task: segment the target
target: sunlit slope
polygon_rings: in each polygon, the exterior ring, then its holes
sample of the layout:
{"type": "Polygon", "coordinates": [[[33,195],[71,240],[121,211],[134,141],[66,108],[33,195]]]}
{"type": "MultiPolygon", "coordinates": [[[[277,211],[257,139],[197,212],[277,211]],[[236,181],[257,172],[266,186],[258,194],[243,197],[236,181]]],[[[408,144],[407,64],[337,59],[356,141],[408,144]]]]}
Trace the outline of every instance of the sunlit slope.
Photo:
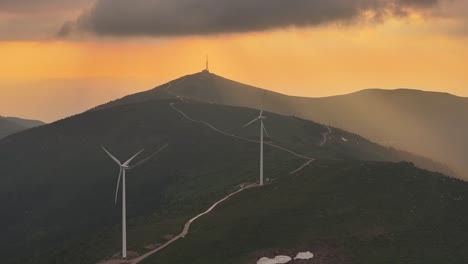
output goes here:
{"type": "Polygon", "coordinates": [[[144,264],[162,263],[173,264],[189,262],[195,264],[252,264],[262,257],[273,257],[277,255],[295,256],[297,252],[310,251],[316,255],[311,262],[290,262],[295,263],[332,263],[336,264],[387,263],[466,263],[468,259],[466,237],[468,233],[468,183],[451,179],[442,175],[421,170],[403,163],[397,164],[366,162],[316,162],[293,176],[281,178],[266,187],[246,191],[231,199],[207,216],[199,220],[186,238],[148,259],[144,264]]]}
{"type": "Polygon", "coordinates": [[[465,120],[468,115],[468,99],[444,93],[428,92],[413,90],[402,89],[390,91],[374,89],[375,90],[366,90],[352,94],[333,97],[306,100],[301,104],[297,104],[296,112],[303,111],[301,116],[349,130],[381,144],[393,146],[400,149],[418,153],[449,165],[461,178],[468,179],[468,169],[465,157],[468,155],[468,141],[466,137],[468,133],[468,124],[465,120]]]}
{"type": "MultiPolygon", "coordinates": [[[[468,123],[464,121],[468,115],[468,99],[454,96],[449,94],[402,89],[389,91],[374,89],[347,95],[321,98],[307,98],[293,97],[267,92],[263,105],[266,110],[287,115],[292,115],[337,127],[353,132],[378,143],[425,156],[448,165],[455,171],[459,177],[468,178],[468,169],[465,157],[468,156],[468,141],[465,137],[468,133],[468,123]]],[[[193,97],[202,100],[231,105],[253,107],[260,105],[262,90],[251,88],[234,83],[229,86],[229,81],[213,75],[214,90],[218,90],[224,97],[212,92],[210,96],[195,96],[196,92],[195,86],[191,87],[181,87],[171,90],[181,96],[193,97]],[[226,87],[237,87],[227,89],[226,87]]]]}
{"type": "Polygon", "coordinates": [[[183,77],[145,92],[129,96],[101,106],[97,109],[111,106],[160,98],[184,97],[204,102],[256,108],[262,105],[266,110],[286,115],[291,115],[337,127],[353,132],[378,143],[425,156],[448,165],[456,172],[458,177],[463,177],[468,169],[464,157],[468,156],[468,142],[465,137],[468,133],[468,123],[464,122],[468,113],[468,99],[447,94],[404,89],[388,91],[375,89],[367,90],[347,95],[321,98],[310,98],[287,96],[240,83],[227,79],[211,73],[203,72],[183,77]]]}
{"type": "MultiPolygon", "coordinates": [[[[265,123],[269,136],[267,139],[284,146],[288,146],[305,154],[311,157],[315,157],[319,159],[332,159],[390,161],[396,162],[403,161],[413,162],[417,165],[424,168],[435,171],[443,172],[450,175],[451,171],[444,166],[431,160],[415,155],[379,145],[368,140],[358,135],[347,132],[343,130],[308,121],[300,118],[267,113],[265,123]]],[[[241,114],[237,111],[232,111],[232,107],[210,104],[179,103],[174,105],[179,109],[187,113],[194,119],[208,122],[223,130],[236,135],[242,135],[246,137],[258,139],[259,133],[259,126],[254,124],[244,129],[243,125],[258,115],[258,111],[249,109],[241,114]]]]}
{"type": "MultiPolygon", "coordinates": [[[[7,212],[0,220],[0,224],[7,229],[0,238],[0,246],[5,250],[3,263],[91,263],[113,255],[120,249],[120,207],[114,205],[114,192],[119,168],[99,149],[102,144],[122,160],[143,148],[147,149],[142,157],[166,143],[170,144],[168,149],[144,166],[129,172],[127,183],[129,228],[129,250],[143,253],[148,245],[164,241],[163,237],[178,232],[185,221],[206,208],[218,199],[238,188],[240,183],[257,181],[259,145],[252,141],[258,140],[258,125],[240,129],[247,122],[259,114],[257,110],[175,100],[154,100],[87,112],[52,124],[25,131],[0,140],[0,165],[2,169],[0,191],[0,205],[7,212]],[[208,122],[228,134],[222,134],[204,124],[191,121],[178,110],[195,120],[208,122]],[[229,135],[236,135],[245,138],[241,139],[229,135]]],[[[266,113],[268,118],[265,123],[270,134],[266,143],[290,149],[302,155],[321,160],[362,159],[396,161],[405,160],[422,161],[437,167],[435,163],[374,144],[358,136],[332,128],[332,133],[323,138],[329,130],[323,125],[296,118],[266,113]]],[[[268,145],[265,148],[265,176],[271,179],[286,176],[303,165],[308,159],[268,145]]]]}
{"type": "Polygon", "coordinates": [[[309,98],[293,97],[270,92],[266,92],[260,89],[230,81],[215,75],[195,75],[186,80],[199,84],[181,85],[172,89],[173,94],[205,101],[238,106],[257,107],[262,103],[261,95],[265,93],[264,108],[270,111],[287,115],[292,115],[337,127],[353,132],[378,143],[425,156],[449,165],[456,172],[458,177],[467,178],[468,169],[465,157],[468,156],[468,141],[465,137],[468,133],[468,122],[464,122],[468,114],[468,99],[444,93],[428,92],[414,90],[402,89],[388,91],[376,89],[366,90],[348,95],[320,98],[309,98]]]}

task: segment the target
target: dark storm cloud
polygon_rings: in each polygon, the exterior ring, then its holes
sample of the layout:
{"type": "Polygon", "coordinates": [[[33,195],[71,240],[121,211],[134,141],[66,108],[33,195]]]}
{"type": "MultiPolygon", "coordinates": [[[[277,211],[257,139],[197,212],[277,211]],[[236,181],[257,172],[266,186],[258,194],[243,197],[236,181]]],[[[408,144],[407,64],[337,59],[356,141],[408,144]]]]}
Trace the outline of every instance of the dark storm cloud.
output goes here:
{"type": "Polygon", "coordinates": [[[21,13],[36,12],[44,10],[68,10],[74,8],[82,8],[86,5],[93,1],[91,0],[72,0],[74,1],[66,0],[0,0],[0,12],[8,12],[21,13]]]}
{"type": "Polygon", "coordinates": [[[49,39],[55,36],[57,29],[62,25],[65,20],[70,19],[70,15],[80,13],[81,11],[94,5],[95,0],[0,0],[0,41],[19,40],[40,40],[49,39]]]}
{"type": "Polygon", "coordinates": [[[372,11],[375,15],[375,21],[380,21],[389,15],[400,16],[406,16],[408,8],[424,9],[436,7],[440,0],[98,0],[93,8],[83,14],[75,21],[65,23],[58,34],[62,38],[76,33],[87,32],[99,35],[120,36],[136,36],[140,35],[157,36],[199,35],[256,31],[293,26],[301,27],[330,23],[350,23],[358,21],[364,11],[372,11]]]}

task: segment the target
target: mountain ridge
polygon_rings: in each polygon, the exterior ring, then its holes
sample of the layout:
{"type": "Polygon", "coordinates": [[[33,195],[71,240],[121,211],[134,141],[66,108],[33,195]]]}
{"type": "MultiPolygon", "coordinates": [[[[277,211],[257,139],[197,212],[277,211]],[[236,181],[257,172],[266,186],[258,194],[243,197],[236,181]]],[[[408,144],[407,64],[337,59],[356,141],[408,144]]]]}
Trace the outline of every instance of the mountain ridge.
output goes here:
{"type": "Polygon", "coordinates": [[[464,135],[468,133],[468,126],[460,122],[468,113],[468,98],[445,93],[402,88],[393,90],[379,89],[367,89],[348,94],[325,97],[304,97],[290,96],[244,84],[207,72],[201,72],[182,77],[149,90],[125,97],[96,107],[98,109],[153,99],[172,98],[180,97],[203,102],[251,108],[259,108],[262,103],[265,110],[284,115],[294,116],[340,128],[363,136],[377,143],[431,158],[442,163],[449,165],[458,177],[468,179],[468,165],[462,158],[468,155],[468,143],[464,144],[464,135]]]}
{"type": "Polygon", "coordinates": [[[430,91],[421,89],[409,88],[395,88],[391,89],[377,88],[365,88],[367,89],[362,89],[354,92],[343,94],[330,96],[318,97],[310,97],[313,98],[326,98],[338,96],[342,96],[362,93],[367,91],[370,92],[397,93],[404,93],[423,94],[444,95],[452,97],[464,99],[468,99],[468,97],[461,96],[453,94],[446,92],[434,91],[430,91]]]}
{"type": "Polygon", "coordinates": [[[353,92],[341,94],[326,96],[317,97],[309,96],[304,96],[292,95],[285,93],[278,92],[257,86],[244,83],[230,79],[226,77],[221,76],[211,72],[201,71],[203,72],[197,72],[192,74],[188,74],[165,83],[156,86],[150,89],[133,94],[128,95],[97,106],[91,109],[95,109],[108,104],[117,102],[123,99],[127,99],[136,95],[139,95],[153,93],[159,89],[163,89],[171,83],[180,81],[187,78],[195,77],[204,75],[220,79],[224,81],[231,82],[236,85],[251,89],[259,90],[262,92],[298,99],[327,99],[345,96],[376,92],[391,94],[397,94],[410,93],[414,94],[435,95],[441,95],[448,96],[453,98],[466,99],[468,100],[468,97],[465,97],[453,94],[447,92],[431,91],[421,89],[411,88],[394,88],[390,89],[380,88],[366,88],[358,90],[353,92]]]}

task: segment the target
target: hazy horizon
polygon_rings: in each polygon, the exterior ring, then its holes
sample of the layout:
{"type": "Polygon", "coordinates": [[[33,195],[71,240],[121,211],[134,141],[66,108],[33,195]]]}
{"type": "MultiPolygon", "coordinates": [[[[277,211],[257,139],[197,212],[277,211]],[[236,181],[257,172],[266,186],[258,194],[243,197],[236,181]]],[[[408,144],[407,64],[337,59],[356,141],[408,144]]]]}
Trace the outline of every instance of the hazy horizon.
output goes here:
{"type": "MultiPolygon", "coordinates": [[[[29,119],[35,119],[50,123],[80,113],[96,106],[122,97],[128,95],[149,90],[182,76],[195,73],[191,72],[165,80],[160,79],[150,80],[144,80],[133,78],[123,78],[119,79],[111,78],[84,78],[78,79],[68,78],[50,79],[44,80],[38,79],[18,82],[10,80],[0,80],[0,86],[11,88],[9,89],[0,89],[0,112],[2,116],[11,116],[29,119]],[[24,92],[28,93],[27,97],[24,92]]],[[[378,89],[391,91],[395,90],[404,89],[417,90],[427,92],[439,92],[448,93],[458,97],[468,97],[468,92],[458,94],[447,91],[433,90],[428,90],[417,87],[368,87],[335,93],[324,94],[291,93],[293,90],[286,88],[273,89],[253,83],[249,83],[213,72],[211,72],[225,78],[226,78],[259,88],[268,90],[290,96],[314,98],[322,98],[326,97],[344,95],[371,89],[378,89]]]]}

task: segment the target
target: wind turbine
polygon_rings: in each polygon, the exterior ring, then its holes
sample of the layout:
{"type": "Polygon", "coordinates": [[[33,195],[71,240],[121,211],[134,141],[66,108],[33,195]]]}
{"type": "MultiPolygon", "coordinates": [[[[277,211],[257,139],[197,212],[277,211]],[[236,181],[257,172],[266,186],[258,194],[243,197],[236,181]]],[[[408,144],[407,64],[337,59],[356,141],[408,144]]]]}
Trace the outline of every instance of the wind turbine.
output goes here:
{"type": "Polygon", "coordinates": [[[258,121],[260,121],[260,186],[263,186],[264,182],[263,167],[263,149],[264,133],[269,137],[270,137],[264,125],[264,121],[266,118],[263,114],[263,105],[262,107],[259,116],[243,126],[244,128],[258,121]]]}
{"type": "Polygon", "coordinates": [[[117,163],[120,169],[118,179],[115,195],[115,205],[117,202],[120,181],[122,177],[122,258],[127,258],[127,248],[126,225],[126,170],[130,170],[142,165],[158,153],[166,148],[168,145],[166,144],[158,150],[133,166],[128,165],[140,154],[145,150],[141,150],[125,162],[123,164],[108,151],[102,146],[101,146],[108,156],[117,163]]]}

